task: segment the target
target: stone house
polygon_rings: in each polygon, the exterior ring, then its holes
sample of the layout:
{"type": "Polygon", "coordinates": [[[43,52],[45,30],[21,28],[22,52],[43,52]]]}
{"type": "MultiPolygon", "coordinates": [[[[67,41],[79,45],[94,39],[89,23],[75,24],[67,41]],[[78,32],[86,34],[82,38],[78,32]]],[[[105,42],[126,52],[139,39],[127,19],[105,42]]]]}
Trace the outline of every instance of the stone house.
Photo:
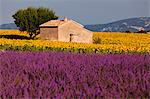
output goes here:
{"type": "Polygon", "coordinates": [[[45,23],[40,25],[39,27],[40,29],[40,33],[41,39],[45,40],[56,41],[71,42],[89,43],[93,43],[92,42],[93,33],[90,31],[84,28],[84,26],[70,19],[65,18],[64,20],[51,20],[45,23]]]}

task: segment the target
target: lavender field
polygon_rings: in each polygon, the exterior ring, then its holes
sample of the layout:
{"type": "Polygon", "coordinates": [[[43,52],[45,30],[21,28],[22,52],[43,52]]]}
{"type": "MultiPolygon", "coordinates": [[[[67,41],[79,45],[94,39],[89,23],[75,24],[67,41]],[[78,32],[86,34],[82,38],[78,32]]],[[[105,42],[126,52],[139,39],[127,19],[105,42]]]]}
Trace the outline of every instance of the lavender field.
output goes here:
{"type": "Polygon", "coordinates": [[[0,97],[5,99],[6,98],[65,98],[89,98],[87,99],[94,98],[150,98],[150,55],[138,54],[112,54],[108,55],[104,54],[88,54],[53,52],[19,52],[7,51],[5,52],[0,52],[0,68],[1,72],[0,79],[0,97]]]}

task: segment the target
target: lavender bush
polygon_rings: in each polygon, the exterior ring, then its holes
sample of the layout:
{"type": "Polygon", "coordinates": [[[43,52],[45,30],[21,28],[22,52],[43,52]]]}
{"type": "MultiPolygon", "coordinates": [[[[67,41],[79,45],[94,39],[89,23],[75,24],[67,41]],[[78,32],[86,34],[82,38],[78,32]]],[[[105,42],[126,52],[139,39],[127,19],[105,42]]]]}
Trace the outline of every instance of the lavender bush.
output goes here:
{"type": "Polygon", "coordinates": [[[2,99],[9,98],[70,98],[128,98],[150,98],[150,55],[138,54],[114,54],[108,55],[86,54],[65,53],[57,52],[19,52],[7,51],[5,52],[0,52],[0,96],[2,99]]]}

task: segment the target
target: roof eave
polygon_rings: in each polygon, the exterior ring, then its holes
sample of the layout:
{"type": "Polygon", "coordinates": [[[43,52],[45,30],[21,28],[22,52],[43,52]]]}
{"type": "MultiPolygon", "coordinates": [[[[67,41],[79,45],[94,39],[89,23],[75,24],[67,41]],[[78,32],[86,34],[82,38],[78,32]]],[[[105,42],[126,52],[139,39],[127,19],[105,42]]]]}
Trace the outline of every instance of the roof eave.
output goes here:
{"type": "Polygon", "coordinates": [[[57,28],[59,26],[39,26],[39,28],[57,28]]]}

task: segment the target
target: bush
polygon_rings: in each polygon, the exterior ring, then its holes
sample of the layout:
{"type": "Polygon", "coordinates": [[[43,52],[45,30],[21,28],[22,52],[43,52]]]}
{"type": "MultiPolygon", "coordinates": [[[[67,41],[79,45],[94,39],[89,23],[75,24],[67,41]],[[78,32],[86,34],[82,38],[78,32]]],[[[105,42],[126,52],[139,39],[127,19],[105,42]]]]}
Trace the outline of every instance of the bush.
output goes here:
{"type": "Polygon", "coordinates": [[[97,44],[101,44],[101,39],[99,37],[95,37],[97,38],[94,38],[94,43],[97,44]]]}

